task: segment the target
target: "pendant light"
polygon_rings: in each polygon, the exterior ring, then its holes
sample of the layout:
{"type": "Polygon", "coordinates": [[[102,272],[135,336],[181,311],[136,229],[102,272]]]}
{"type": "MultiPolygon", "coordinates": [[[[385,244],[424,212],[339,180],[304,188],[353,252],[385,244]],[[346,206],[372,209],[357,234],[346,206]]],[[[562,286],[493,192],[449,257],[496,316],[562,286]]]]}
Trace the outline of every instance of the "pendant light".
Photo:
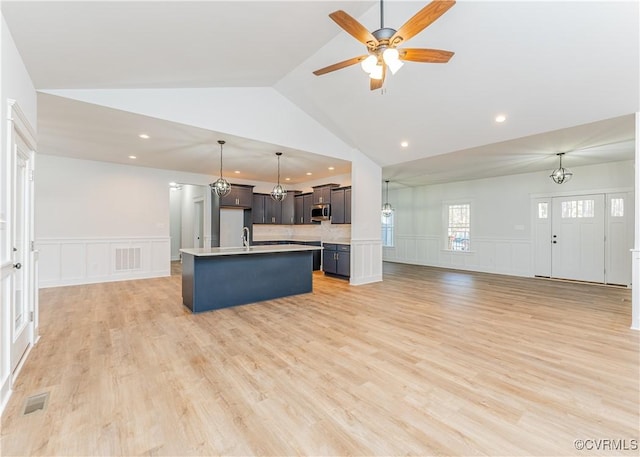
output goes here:
{"type": "Polygon", "coordinates": [[[394,210],[388,201],[388,188],[389,180],[385,180],[386,186],[386,199],[385,197],[386,202],[383,204],[382,209],[382,216],[386,218],[390,217],[393,213],[394,210]]]}
{"type": "Polygon", "coordinates": [[[231,185],[227,180],[223,178],[222,171],[223,146],[226,142],[222,140],[218,140],[218,144],[220,145],[220,177],[215,182],[210,184],[211,191],[216,193],[219,197],[223,197],[229,193],[231,189],[231,185]]]}
{"type": "Polygon", "coordinates": [[[559,159],[559,167],[553,171],[549,177],[557,184],[561,184],[567,182],[572,178],[573,174],[572,172],[562,166],[562,156],[566,153],[558,153],[559,159]]]}
{"type": "Polygon", "coordinates": [[[287,192],[280,183],[280,157],[282,154],[282,152],[275,152],[278,160],[278,173],[277,184],[271,192],[271,196],[273,200],[281,202],[286,198],[287,192]]]}

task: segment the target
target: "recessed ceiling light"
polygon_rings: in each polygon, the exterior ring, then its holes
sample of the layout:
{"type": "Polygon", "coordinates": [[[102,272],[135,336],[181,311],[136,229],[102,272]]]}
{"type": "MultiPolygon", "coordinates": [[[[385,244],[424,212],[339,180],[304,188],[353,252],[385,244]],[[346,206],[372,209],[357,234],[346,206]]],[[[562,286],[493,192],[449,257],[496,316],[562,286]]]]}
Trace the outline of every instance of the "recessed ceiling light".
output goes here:
{"type": "Polygon", "coordinates": [[[306,175],[309,176],[313,174],[311,172],[307,172],[306,175]]]}
{"type": "Polygon", "coordinates": [[[501,123],[505,121],[506,120],[506,116],[501,114],[497,116],[496,116],[495,120],[497,123],[501,123]]]}
{"type": "Polygon", "coordinates": [[[178,184],[175,182],[170,182],[169,185],[171,186],[175,186],[178,184]]]}
{"type": "Polygon", "coordinates": [[[235,170],[234,172],[235,174],[239,174],[242,173],[238,170],[235,170]]]}
{"type": "Polygon", "coordinates": [[[136,159],[137,157],[133,155],[129,155],[128,158],[131,159],[136,159]]]}
{"type": "Polygon", "coordinates": [[[138,137],[144,139],[148,139],[151,137],[147,134],[142,133],[142,134],[137,135],[140,136],[138,137]]]}
{"type": "Polygon", "coordinates": [[[407,141],[403,141],[400,143],[401,147],[405,148],[408,147],[409,143],[407,141]]]}
{"type": "Polygon", "coordinates": [[[284,179],[287,181],[290,181],[292,179],[288,177],[284,179]]]}
{"type": "Polygon", "coordinates": [[[329,169],[327,170],[333,170],[336,168],[332,166],[331,166],[327,168],[329,169]]]}

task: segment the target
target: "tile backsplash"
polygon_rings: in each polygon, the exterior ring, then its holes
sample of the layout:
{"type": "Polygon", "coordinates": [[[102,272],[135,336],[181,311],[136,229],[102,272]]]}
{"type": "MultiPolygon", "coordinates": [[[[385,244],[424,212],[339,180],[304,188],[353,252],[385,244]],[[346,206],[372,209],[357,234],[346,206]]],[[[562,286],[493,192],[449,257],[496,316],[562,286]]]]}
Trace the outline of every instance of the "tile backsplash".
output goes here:
{"type": "Polygon", "coordinates": [[[297,238],[326,241],[349,241],[351,237],[351,224],[331,224],[330,221],[323,221],[319,224],[307,225],[285,225],[253,224],[253,238],[256,240],[271,240],[297,238]]]}

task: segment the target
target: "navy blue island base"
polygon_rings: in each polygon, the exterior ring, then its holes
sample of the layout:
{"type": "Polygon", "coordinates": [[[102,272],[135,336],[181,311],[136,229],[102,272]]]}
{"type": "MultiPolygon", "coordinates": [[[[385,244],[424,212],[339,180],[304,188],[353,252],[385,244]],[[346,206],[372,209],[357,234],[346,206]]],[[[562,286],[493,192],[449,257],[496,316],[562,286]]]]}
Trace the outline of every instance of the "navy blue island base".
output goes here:
{"type": "Polygon", "coordinates": [[[313,262],[313,250],[321,248],[296,245],[288,249],[283,246],[256,246],[249,249],[241,248],[227,250],[219,248],[182,250],[182,293],[184,305],[195,313],[251,303],[282,297],[312,292],[313,262]],[[206,252],[215,252],[215,254],[206,254],[206,252]]]}

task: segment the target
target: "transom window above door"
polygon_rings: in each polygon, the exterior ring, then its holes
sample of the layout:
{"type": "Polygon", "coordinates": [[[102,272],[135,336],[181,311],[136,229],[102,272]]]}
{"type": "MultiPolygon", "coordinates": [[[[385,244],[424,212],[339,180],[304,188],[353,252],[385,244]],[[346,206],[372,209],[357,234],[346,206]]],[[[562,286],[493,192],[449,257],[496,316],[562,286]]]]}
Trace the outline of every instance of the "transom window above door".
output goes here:
{"type": "Polygon", "coordinates": [[[591,199],[587,200],[579,200],[563,201],[561,204],[561,218],[593,218],[595,215],[595,201],[591,199]]]}

